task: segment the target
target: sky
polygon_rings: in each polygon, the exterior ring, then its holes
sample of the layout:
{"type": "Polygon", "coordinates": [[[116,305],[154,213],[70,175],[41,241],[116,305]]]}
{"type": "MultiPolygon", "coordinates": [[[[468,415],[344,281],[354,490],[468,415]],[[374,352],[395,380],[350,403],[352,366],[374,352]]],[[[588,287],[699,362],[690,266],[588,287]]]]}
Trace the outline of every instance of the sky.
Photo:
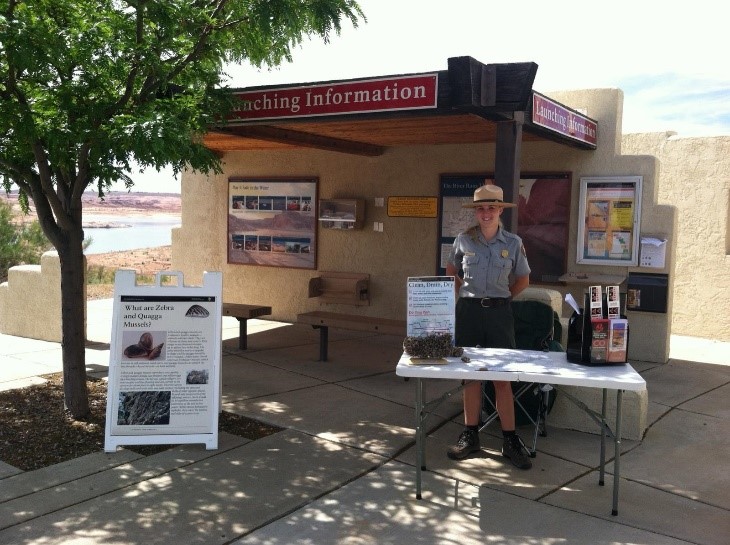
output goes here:
{"type": "MultiPolygon", "coordinates": [[[[697,0],[673,3],[651,0],[613,0],[609,2],[588,2],[584,0],[447,0],[359,0],[367,21],[354,28],[346,22],[339,36],[333,35],[327,45],[320,39],[306,40],[293,51],[293,62],[272,69],[243,66],[227,66],[228,84],[234,88],[311,82],[446,70],[449,57],[470,56],[483,63],[535,62],[539,65],[533,89],[549,96],[551,91],[618,87],[624,94],[623,133],[675,131],[679,137],[730,135],[730,64],[727,58],[727,22],[720,14],[721,0],[697,0]]],[[[134,173],[135,191],[179,192],[180,184],[169,171],[134,173]]]]}

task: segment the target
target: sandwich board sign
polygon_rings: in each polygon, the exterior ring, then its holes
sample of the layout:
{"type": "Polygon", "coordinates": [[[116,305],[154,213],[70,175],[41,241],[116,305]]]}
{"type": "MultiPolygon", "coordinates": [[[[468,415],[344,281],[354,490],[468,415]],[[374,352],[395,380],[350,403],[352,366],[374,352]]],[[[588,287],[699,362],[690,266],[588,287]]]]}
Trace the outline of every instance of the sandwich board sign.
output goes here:
{"type": "Polygon", "coordinates": [[[184,286],[182,273],[166,271],[157,274],[153,285],[137,285],[135,270],[121,270],[116,272],[110,353],[104,451],[113,453],[120,445],[139,445],[203,443],[208,450],[218,449],[218,421],[221,381],[221,312],[222,274],[218,272],[204,272],[203,286],[184,286]],[[177,279],[174,285],[163,284],[163,279],[177,279]]]}

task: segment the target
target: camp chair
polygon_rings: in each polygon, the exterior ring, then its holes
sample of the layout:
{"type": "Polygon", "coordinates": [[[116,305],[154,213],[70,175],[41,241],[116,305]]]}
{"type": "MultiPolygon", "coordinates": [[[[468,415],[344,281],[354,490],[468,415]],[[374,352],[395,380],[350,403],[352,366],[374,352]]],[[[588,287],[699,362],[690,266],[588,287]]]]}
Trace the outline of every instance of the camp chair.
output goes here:
{"type": "MultiPolygon", "coordinates": [[[[545,351],[563,351],[561,344],[554,339],[561,339],[562,329],[559,317],[550,305],[540,301],[528,300],[511,301],[513,313],[516,345],[518,349],[545,351]]],[[[532,450],[530,448],[530,457],[536,456],[537,436],[547,437],[545,420],[555,401],[556,390],[548,384],[526,383],[516,383],[516,389],[513,393],[515,404],[515,418],[517,426],[534,425],[532,450]]],[[[491,380],[483,383],[483,404],[481,430],[498,418],[496,409],[494,389],[491,380]]]]}

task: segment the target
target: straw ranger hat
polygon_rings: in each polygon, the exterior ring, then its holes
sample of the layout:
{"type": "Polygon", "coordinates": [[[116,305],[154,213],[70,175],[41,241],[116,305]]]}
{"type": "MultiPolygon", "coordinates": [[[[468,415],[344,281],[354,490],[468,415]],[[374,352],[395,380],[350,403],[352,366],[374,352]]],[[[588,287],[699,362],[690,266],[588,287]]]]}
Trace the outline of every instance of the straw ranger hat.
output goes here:
{"type": "Polygon", "coordinates": [[[472,203],[463,204],[463,208],[475,208],[485,204],[492,206],[496,206],[505,208],[518,206],[516,204],[503,202],[503,190],[499,186],[492,184],[488,184],[479,187],[475,190],[472,203]]]}

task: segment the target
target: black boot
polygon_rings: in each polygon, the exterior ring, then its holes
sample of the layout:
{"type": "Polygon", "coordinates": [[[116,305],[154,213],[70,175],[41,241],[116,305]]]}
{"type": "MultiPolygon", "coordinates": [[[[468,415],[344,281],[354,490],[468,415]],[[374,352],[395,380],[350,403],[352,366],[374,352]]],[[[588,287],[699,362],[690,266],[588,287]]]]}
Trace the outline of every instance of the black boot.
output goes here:
{"type": "Polygon", "coordinates": [[[529,454],[521,438],[516,434],[511,434],[509,435],[505,435],[502,450],[502,455],[510,460],[512,464],[521,469],[530,469],[532,465],[529,454]]]}
{"type": "Polygon", "coordinates": [[[451,459],[460,460],[465,458],[471,454],[480,451],[480,444],[478,431],[470,428],[465,428],[459,437],[457,444],[449,448],[446,455],[451,459]]]}

